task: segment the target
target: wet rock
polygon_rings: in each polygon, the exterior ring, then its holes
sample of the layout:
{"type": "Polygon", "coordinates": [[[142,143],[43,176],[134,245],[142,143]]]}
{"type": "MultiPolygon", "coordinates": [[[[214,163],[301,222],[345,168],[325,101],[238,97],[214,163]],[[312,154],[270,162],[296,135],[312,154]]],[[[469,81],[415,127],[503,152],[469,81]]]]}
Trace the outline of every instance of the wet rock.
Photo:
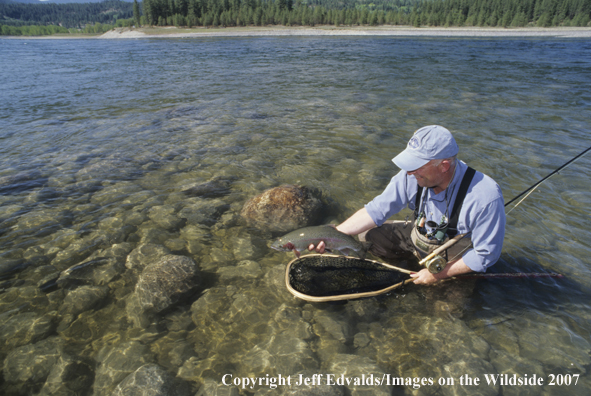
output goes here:
{"type": "Polygon", "coordinates": [[[33,170],[29,171],[24,171],[14,174],[0,177],[0,194],[10,194],[19,192],[42,186],[47,181],[38,170],[33,170]]]}
{"type": "Polygon", "coordinates": [[[146,267],[141,274],[135,289],[135,293],[143,310],[152,310],[159,312],[174,304],[183,296],[187,293],[195,289],[198,285],[198,279],[199,269],[196,263],[192,259],[182,256],[169,255],[163,257],[157,262],[146,267]]]}
{"type": "Polygon", "coordinates": [[[32,286],[23,286],[21,287],[12,287],[0,295],[0,313],[10,311],[10,310],[27,308],[27,310],[32,310],[40,312],[43,312],[49,304],[46,295],[36,287],[32,286]]]}
{"type": "Polygon", "coordinates": [[[109,292],[109,288],[105,286],[101,287],[97,286],[82,286],[69,292],[65,298],[62,306],[58,314],[62,316],[67,315],[71,315],[76,316],[81,313],[95,308],[101,304],[106,298],[109,292]]]}
{"type": "Polygon", "coordinates": [[[160,227],[166,230],[176,230],[182,227],[185,223],[184,219],[177,217],[175,213],[175,208],[171,206],[165,205],[157,206],[150,209],[148,213],[148,217],[156,224],[160,227]]]}
{"type": "Polygon", "coordinates": [[[233,182],[237,178],[233,177],[228,177],[218,176],[204,183],[193,183],[182,186],[181,191],[188,195],[207,198],[212,198],[221,197],[227,195],[231,192],[230,188],[233,182]]]}
{"type": "Polygon", "coordinates": [[[271,376],[277,376],[278,374],[299,372],[307,369],[312,371],[320,369],[320,365],[310,348],[307,342],[297,337],[290,331],[286,331],[271,337],[268,342],[257,345],[252,349],[248,351],[242,360],[238,375],[243,376],[253,373],[257,376],[264,376],[268,373],[271,376]]]}
{"type": "MultiPolygon", "coordinates": [[[[497,373],[502,375],[506,374],[510,377],[516,375],[519,377],[523,377],[524,373],[538,373],[536,374],[544,373],[544,367],[537,360],[529,360],[508,352],[501,350],[499,351],[490,351],[491,362],[495,368],[497,373]]],[[[527,387],[506,385],[500,388],[502,390],[502,394],[508,396],[521,396],[530,395],[538,392],[532,392],[532,387],[528,386],[527,387]]]]}
{"type": "Polygon", "coordinates": [[[146,267],[159,261],[163,257],[170,254],[170,252],[165,246],[154,244],[142,244],[133,250],[128,256],[125,264],[126,268],[141,271],[146,267]]]}
{"type": "Polygon", "coordinates": [[[518,339],[520,354],[523,357],[530,360],[536,360],[544,364],[557,370],[562,367],[567,367],[572,371],[576,370],[582,373],[586,373],[587,368],[591,363],[591,343],[586,339],[577,334],[563,330],[569,327],[561,318],[544,318],[542,323],[527,322],[525,318],[518,318],[516,326],[523,322],[523,327],[520,328],[518,339]],[[543,348],[539,347],[543,344],[543,348]]]}
{"type": "MultiPolygon", "coordinates": [[[[382,369],[370,358],[346,354],[337,354],[331,360],[328,372],[334,375],[333,380],[341,376],[357,378],[361,379],[364,376],[372,375],[380,379],[387,373],[382,369]]],[[[392,395],[393,387],[388,385],[374,385],[369,387],[365,384],[353,383],[345,385],[351,396],[367,395],[384,396],[392,395]]]]}
{"type": "Polygon", "coordinates": [[[334,384],[328,385],[327,383],[326,374],[321,377],[315,376],[316,372],[307,370],[292,376],[292,385],[283,391],[283,396],[345,396],[345,389],[343,386],[334,384]],[[309,379],[311,381],[306,385],[305,379],[309,379]],[[302,377],[304,380],[300,381],[302,377]]]}
{"type": "Polygon", "coordinates": [[[23,255],[23,260],[24,258],[28,264],[38,267],[50,262],[52,257],[48,257],[46,250],[44,247],[37,245],[27,248],[23,255]]]}
{"type": "Polygon", "coordinates": [[[217,272],[220,276],[220,282],[227,282],[236,279],[255,279],[262,276],[262,272],[261,267],[257,262],[250,260],[244,260],[239,262],[236,266],[222,267],[217,270],[217,272]]]}
{"type": "Polygon", "coordinates": [[[112,185],[108,186],[101,190],[94,193],[91,198],[91,203],[102,206],[106,206],[110,204],[119,203],[124,200],[130,195],[142,191],[142,188],[136,184],[127,181],[125,182],[119,182],[112,185]]]}
{"type": "Polygon", "coordinates": [[[142,366],[123,380],[113,391],[112,396],[189,396],[191,393],[188,384],[174,377],[162,368],[156,364],[148,364],[142,366]]]}
{"type": "Polygon", "coordinates": [[[53,367],[58,361],[62,352],[64,341],[58,337],[53,337],[38,342],[17,348],[8,354],[4,362],[4,379],[7,383],[23,385],[30,390],[24,394],[31,394],[38,390],[50,373],[53,367]]]}
{"type": "MultiPolygon", "coordinates": [[[[218,381],[226,374],[234,372],[234,364],[227,362],[224,357],[214,353],[212,356],[201,359],[197,357],[192,357],[186,360],[178,370],[177,376],[187,381],[198,383],[207,383],[208,378],[214,378],[218,381]]],[[[219,391],[223,388],[217,387],[208,387],[208,391],[219,391]]],[[[209,393],[201,393],[203,388],[199,390],[199,394],[210,395],[209,393]]],[[[212,393],[211,395],[222,395],[225,393],[212,393]]]]}
{"type": "Polygon", "coordinates": [[[351,327],[341,318],[335,318],[331,316],[329,312],[323,311],[319,311],[313,316],[316,323],[314,327],[317,334],[321,336],[326,333],[333,337],[336,340],[342,343],[347,342],[351,335],[351,327]]]}
{"type": "MultiPolygon", "coordinates": [[[[455,378],[456,380],[453,385],[447,385],[440,388],[443,395],[455,396],[462,395],[474,395],[476,391],[478,395],[491,396],[499,395],[500,387],[498,383],[495,385],[485,383],[481,383],[475,390],[470,387],[462,386],[458,380],[463,375],[468,375],[471,377],[477,377],[483,373],[492,374],[496,374],[494,367],[489,361],[480,359],[468,354],[467,356],[463,355],[461,359],[459,357],[453,361],[443,366],[443,375],[437,377],[455,378]]],[[[484,381],[483,377],[480,381],[484,381]]]]}
{"type": "Polygon", "coordinates": [[[16,258],[18,259],[8,259],[0,258],[3,261],[0,261],[0,276],[5,276],[16,273],[22,271],[28,267],[31,264],[23,259],[16,258]]]}
{"type": "Polygon", "coordinates": [[[297,307],[289,306],[286,304],[282,304],[274,314],[271,326],[275,331],[277,333],[288,331],[296,337],[305,340],[310,340],[313,336],[312,328],[309,322],[303,318],[303,312],[301,308],[297,307]]]}
{"type": "Polygon", "coordinates": [[[175,238],[178,234],[178,233],[165,230],[159,227],[152,221],[148,221],[139,226],[137,234],[135,239],[133,239],[141,244],[156,244],[163,245],[168,239],[175,238]],[[139,240],[136,239],[139,237],[139,240]]]}
{"type": "Polygon", "coordinates": [[[262,241],[249,236],[245,237],[235,237],[230,239],[228,244],[231,246],[234,256],[238,259],[243,260],[247,259],[252,260],[256,260],[262,257],[264,253],[268,250],[266,246],[262,241]]]}
{"type": "Polygon", "coordinates": [[[38,396],[76,396],[85,394],[92,384],[94,379],[94,375],[93,364],[85,359],[77,356],[71,356],[67,354],[63,354],[59,358],[49,373],[46,381],[38,396]]]}
{"type": "Polygon", "coordinates": [[[137,327],[145,328],[149,325],[151,316],[164,310],[175,304],[184,297],[192,293],[199,285],[199,268],[193,260],[185,256],[166,255],[155,263],[148,265],[140,275],[134,291],[127,300],[126,310],[130,321],[137,327]]]}
{"type": "Polygon", "coordinates": [[[235,386],[227,386],[218,382],[218,381],[211,379],[205,379],[202,386],[199,390],[195,396],[239,396],[239,389],[235,386]]]}
{"type": "Polygon", "coordinates": [[[219,199],[205,199],[193,198],[195,199],[188,200],[183,208],[179,211],[178,216],[179,218],[186,219],[188,225],[200,225],[211,226],[217,223],[221,215],[229,209],[230,209],[230,205],[219,199]]]}
{"type": "Polygon", "coordinates": [[[128,326],[124,312],[114,304],[110,304],[101,309],[81,312],[76,319],[71,315],[67,315],[63,317],[56,330],[61,336],[71,344],[78,344],[85,345],[98,339],[106,333],[112,336],[128,326]]]}
{"type": "Polygon", "coordinates": [[[152,355],[148,347],[136,341],[129,341],[118,345],[110,346],[106,346],[98,353],[97,358],[98,362],[93,389],[95,395],[107,395],[112,393],[118,384],[140,367],[152,362],[152,355]]]}
{"type": "Polygon", "coordinates": [[[76,173],[76,179],[80,181],[90,181],[119,180],[124,180],[135,176],[136,177],[140,175],[137,165],[125,158],[106,158],[93,161],[76,173]]]}
{"type": "Polygon", "coordinates": [[[11,234],[15,237],[19,235],[27,235],[31,237],[41,237],[49,235],[71,223],[71,218],[69,214],[65,212],[57,210],[38,209],[31,211],[20,216],[18,220],[11,230],[11,234]]]}
{"type": "Polygon", "coordinates": [[[32,312],[25,312],[11,317],[0,325],[0,348],[7,350],[11,348],[36,342],[45,338],[52,334],[56,327],[56,314],[53,312],[42,315],[32,312]]]}
{"type": "Polygon", "coordinates": [[[241,292],[234,284],[226,286],[219,286],[208,289],[191,306],[192,319],[197,327],[190,334],[188,338],[195,341],[195,352],[207,355],[209,351],[214,350],[226,359],[241,359],[245,352],[268,339],[268,334],[271,329],[269,322],[269,312],[276,309],[276,302],[265,293],[261,293],[260,289],[247,289],[241,292]]]}
{"type": "Polygon", "coordinates": [[[90,258],[61,272],[60,276],[56,283],[62,287],[70,287],[82,284],[101,285],[106,285],[122,273],[125,269],[124,264],[116,258],[99,257],[95,258],[90,258]]]}
{"type": "Polygon", "coordinates": [[[89,257],[97,248],[97,241],[93,238],[89,236],[84,237],[74,241],[66,248],[58,252],[51,263],[53,266],[61,270],[79,263],[89,257]]]}
{"type": "Polygon", "coordinates": [[[293,185],[285,185],[265,191],[261,194],[250,199],[244,206],[242,210],[241,215],[249,225],[265,230],[286,232],[292,230],[302,227],[319,223],[321,212],[323,205],[318,193],[306,187],[302,187],[293,185]]]}
{"type": "Polygon", "coordinates": [[[164,245],[173,252],[174,252],[181,254],[183,250],[184,251],[187,246],[187,242],[183,239],[179,238],[174,238],[168,240],[164,242],[164,245]]]}

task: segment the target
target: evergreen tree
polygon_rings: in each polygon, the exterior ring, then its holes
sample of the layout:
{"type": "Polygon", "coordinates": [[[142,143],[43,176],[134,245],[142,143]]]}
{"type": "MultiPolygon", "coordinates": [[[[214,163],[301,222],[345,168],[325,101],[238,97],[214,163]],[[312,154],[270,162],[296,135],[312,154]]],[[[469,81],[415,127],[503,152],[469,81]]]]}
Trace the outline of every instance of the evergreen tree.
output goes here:
{"type": "Polygon", "coordinates": [[[140,14],[139,5],[137,1],[138,0],[134,0],[133,5],[133,19],[135,20],[136,26],[140,27],[140,14]]]}

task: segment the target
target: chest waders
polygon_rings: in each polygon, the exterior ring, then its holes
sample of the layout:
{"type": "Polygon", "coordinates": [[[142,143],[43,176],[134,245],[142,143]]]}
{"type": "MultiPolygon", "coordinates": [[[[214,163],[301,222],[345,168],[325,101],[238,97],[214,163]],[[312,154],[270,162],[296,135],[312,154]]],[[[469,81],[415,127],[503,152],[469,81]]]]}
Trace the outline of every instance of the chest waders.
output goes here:
{"type": "MultiPolygon", "coordinates": [[[[414,254],[419,260],[423,259],[458,233],[457,226],[460,212],[470,184],[475,174],[475,169],[468,167],[462,179],[454,204],[447,227],[443,230],[438,230],[436,236],[426,236],[421,230],[424,225],[420,222],[425,220],[424,215],[419,213],[424,188],[418,186],[415,202],[415,206],[413,226],[411,232],[411,240],[414,246],[414,254]]],[[[427,262],[425,265],[431,273],[438,273],[446,266],[448,258],[448,250],[445,250],[445,258],[437,256],[427,262]]],[[[466,246],[472,242],[469,238],[464,238],[466,246]]]]}

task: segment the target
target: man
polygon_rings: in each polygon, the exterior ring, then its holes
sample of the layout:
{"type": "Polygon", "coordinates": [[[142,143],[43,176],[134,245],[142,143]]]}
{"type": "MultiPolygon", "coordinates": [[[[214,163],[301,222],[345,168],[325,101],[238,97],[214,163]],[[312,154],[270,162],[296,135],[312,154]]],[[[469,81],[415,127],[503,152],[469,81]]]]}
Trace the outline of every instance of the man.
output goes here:
{"type": "MultiPolygon", "coordinates": [[[[434,274],[424,268],[412,276],[415,284],[432,284],[442,279],[474,271],[483,272],[497,261],[501,253],[505,229],[504,200],[499,186],[489,177],[468,167],[464,162],[457,160],[458,148],[454,138],[446,128],[435,125],[418,129],[408,143],[407,148],[392,160],[402,170],[393,178],[383,192],[341,224],[336,227],[339,231],[351,235],[358,235],[373,243],[371,252],[383,258],[392,258],[403,252],[411,252],[422,258],[456,234],[469,234],[455,248],[449,248],[444,257],[449,261],[441,272],[434,274]],[[415,219],[411,225],[404,222],[385,223],[387,219],[407,207],[414,210],[415,219]]],[[[315,246],[310,245],[309,249],[324,253],[324,241],[315,246]]]]}

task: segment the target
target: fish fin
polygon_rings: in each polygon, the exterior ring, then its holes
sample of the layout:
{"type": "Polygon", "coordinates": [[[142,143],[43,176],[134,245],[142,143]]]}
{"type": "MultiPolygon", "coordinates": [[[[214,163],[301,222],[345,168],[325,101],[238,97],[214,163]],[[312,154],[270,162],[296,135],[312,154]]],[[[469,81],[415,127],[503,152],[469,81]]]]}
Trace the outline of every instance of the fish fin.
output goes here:
{"type": "Polygon", "coordinates": [[[301,253],[296,249],[294,247],[293,251],[297,258],[300,258],[301,253]]]}

